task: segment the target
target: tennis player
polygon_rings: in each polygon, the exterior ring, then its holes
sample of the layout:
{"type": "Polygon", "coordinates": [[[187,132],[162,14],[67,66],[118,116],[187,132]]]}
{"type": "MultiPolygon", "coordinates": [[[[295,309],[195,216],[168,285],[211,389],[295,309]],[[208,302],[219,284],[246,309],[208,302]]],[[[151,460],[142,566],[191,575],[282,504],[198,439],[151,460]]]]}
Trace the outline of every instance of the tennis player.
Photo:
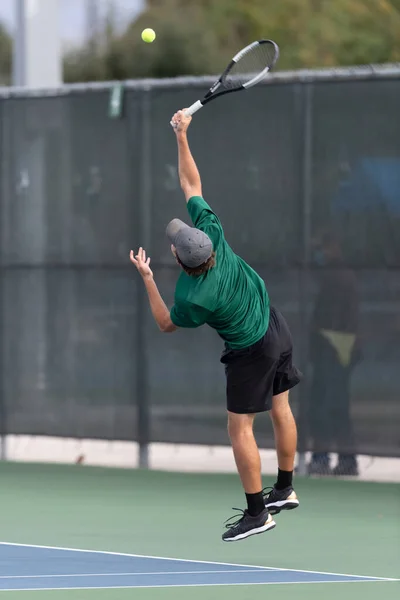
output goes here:
{"type": "Polygon", "coordinates": [[[200,175],[188,145],[187,132],[191,119],[180,110],[171,118],[178,145],[180,181],[193,227],[175,218],[167,226],[166,233],[171,245],[171,250],[182,270],[176,286],[174,306],[169,311],[158,290],[145,250],[140,247],[136,255],[131,251],[130,258],[142,277],[148,294],[152,314],[161,331],[169,334],[179,328],[195,328],[207,324],[215,329],[226,345],[220,360],[225,365],[228,419],[228,430],[238,471],[246,496],[247,508],[225,524],[227,529],[221,538],[225,541],[234,541],[275,528],[273,515],[283,510],[296,508],[299,504],[292,482],[297,439],[296,425],[289,404],[289,390],[300,382],[301,375],[292,362],[292,339],[287,325],[282,315],[271,306],[264,282],[254,270],[233,252],[225,239],[223,229],[219,219],[203,198],[200,175]],[[253,432],[254,415],[268,411],[270,415],[274,430],[279,469],[276,484],[268,491],[262,489],[261,466],[260,456],[253,432]]]}

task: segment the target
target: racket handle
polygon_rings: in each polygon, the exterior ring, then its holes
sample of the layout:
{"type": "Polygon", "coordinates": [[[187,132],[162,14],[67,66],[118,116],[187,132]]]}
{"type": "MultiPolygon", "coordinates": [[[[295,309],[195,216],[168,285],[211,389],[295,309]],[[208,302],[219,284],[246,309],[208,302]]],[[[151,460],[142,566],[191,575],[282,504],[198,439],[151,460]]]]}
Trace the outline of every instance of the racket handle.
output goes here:
{"type": "Polygon", "coordinates": [[[192,115],[203,107],[203,104],[199,101],[197,101],[188,108],[186,109],[185,114],[186,117],[192,116],[192,115]]]}
{"type": "MultiPolygon", "coordinates": [[[[196,102],[184,111],[186,112],[183,114],[187,117],[192,116],[192,115],[203,107],[203,104],[199,101],[196,102]]],[[[176,129],[176,125],[171,121],[170,120],[170,125],[175,129],[176,129]]]]}

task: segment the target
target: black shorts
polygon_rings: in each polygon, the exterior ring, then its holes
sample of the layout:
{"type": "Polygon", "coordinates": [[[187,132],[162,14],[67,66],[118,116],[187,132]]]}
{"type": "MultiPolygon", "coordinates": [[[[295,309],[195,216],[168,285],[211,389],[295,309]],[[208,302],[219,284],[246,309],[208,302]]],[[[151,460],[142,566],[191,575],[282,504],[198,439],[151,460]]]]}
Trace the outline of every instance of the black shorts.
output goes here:
{"type": "Polygon", "coordinates": [[[291,389],[301,381],[302,375],[292,362],[292,339],[287,323],[279,311],[271,307],[269,325],[266,334],[258,342],[244,349],[234,350],[226,347],[221,357],[221,361],[225,366],[227,385],[227,409],[231,412],[241,414],[249,414],[267,411],[272,408],[272,397],[291,389]]]}

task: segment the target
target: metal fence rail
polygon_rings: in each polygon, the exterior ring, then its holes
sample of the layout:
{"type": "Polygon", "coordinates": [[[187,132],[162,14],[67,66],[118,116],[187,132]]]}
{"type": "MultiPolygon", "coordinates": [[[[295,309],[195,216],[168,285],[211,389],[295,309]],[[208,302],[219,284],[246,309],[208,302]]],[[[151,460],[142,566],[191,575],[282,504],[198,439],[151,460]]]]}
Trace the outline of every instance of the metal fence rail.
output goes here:
{"type": "MultiPolygon", "coordinates": [[[[175,109],[190,104],[200,89],[209,86],[210,78],[183,78],[178,80],[125,82],[121,118],[110,118],[110,98],[115,84],[76,85],[30,93],[16,89],[0,89],[0,141],[1,163],[0,212],[0,320],[1,352],[0,437],[10,433],[38,434],[140,441],[143,465],[149,441],[227,444],[223,373],[219,364],[220,341],[212,330],[182,331],[170,336],[160,336],[150,318],[143,290],[128,262],[129,248],[145,244],[152,256],[155,275],[168,302],[172,303],[177,271],[164,235],[165,224],[174,216],[185,218],[185,207],[178,184],[175,141],[168,122],[175,109]],[[192,362],[186,349],[195,343],[200,361],[192,362]]],[[[301,450],[356,452],[386,456],[400,456],[399,362],[400,342],[400,65],[277,74],[251,92],[234,95],[202,111],[192,124],[191,143],[203,177],[205,196],[221,217],[229,243],[264,276],[273,303],[286,315],[293,331],[298,362],[306,375],[305,383],[293,392],[293,404],[298,416],[301,450]]],[[[263,421],[257,429],[261,446],[272,447],[272,432],[263,421]]]]}

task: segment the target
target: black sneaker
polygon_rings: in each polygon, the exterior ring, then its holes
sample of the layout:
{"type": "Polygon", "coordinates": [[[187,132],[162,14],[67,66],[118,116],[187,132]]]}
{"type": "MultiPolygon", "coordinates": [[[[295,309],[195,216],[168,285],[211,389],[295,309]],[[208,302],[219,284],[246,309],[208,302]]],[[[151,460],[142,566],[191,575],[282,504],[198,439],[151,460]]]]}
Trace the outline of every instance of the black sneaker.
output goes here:
{"type": "Polygon", "coordinates": [[[336,467],[332,471],[332,476],[351,476],[355,477],[359,475],[358,465],[357,460],[354,456],[342,456],[344,457],[339,456],[338,463],[336,467]]]}
{"type": "Polygon", "coordinates": [[[309,475],[332,476],[332,470],[330,464],[330,458],[328,453],[313,453],[310,461],[307,466],[307,474],[309,475]]]}
{"type": "Polygon", "coordinates": [[[332,476],[333,474],[332,467],[331,469],[330,465],[322,462],[314,461],[310,461],[310,462],[307,466],[307,474],[310,475],[327,476],[332,476]]]}
{"type": "Polygon", "coordinates": [[[222,540],[227,542],[232,541],[236,541],[247,538],[252,535],[259,534],[274,528],[276,525],[272,517],[266,508],[258,515],[254,517],[249,515],[248,511],[234,508],[233,510],[237,510],[240,511],[241,515],[236,515],[228,520],[225,525],[228,530],[222,536],[222,540]],[[240,517],[235,522],[236,517],[240,517]]]}
{"type": "Polygon", "coordinates": [[[272,515],[278,514],[283,510],[291,510],[297,508],[299,505],[299,501],[295,492],[291,486],[281,490],[277,490],[275,487],[271,488],[266,488],[263,492],[269,490],[264,496],[264,500],[266,507],[272,515]]]}

